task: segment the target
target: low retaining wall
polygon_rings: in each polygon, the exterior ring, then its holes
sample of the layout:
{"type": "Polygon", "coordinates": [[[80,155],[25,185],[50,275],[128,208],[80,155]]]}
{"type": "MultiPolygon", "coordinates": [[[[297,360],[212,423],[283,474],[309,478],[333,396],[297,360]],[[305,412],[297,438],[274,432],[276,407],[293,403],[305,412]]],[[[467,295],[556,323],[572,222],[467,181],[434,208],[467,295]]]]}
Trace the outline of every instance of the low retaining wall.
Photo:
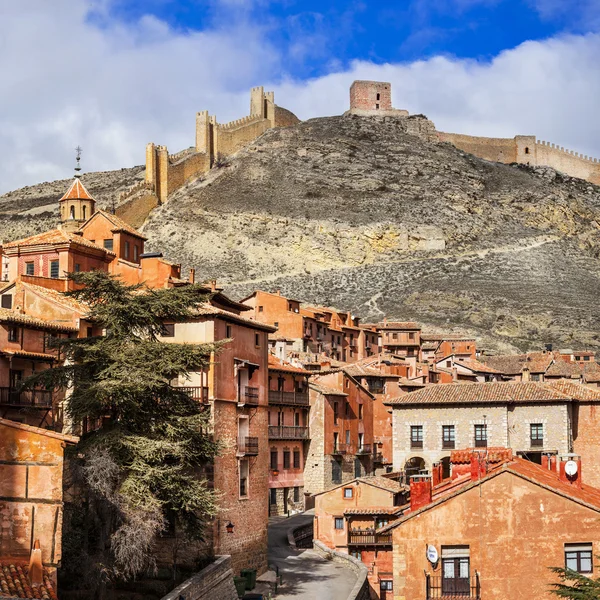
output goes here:
{"type": "Polygon", "coordinates": [[[187,580],[168,594],[161,599],[163,600],[239,600],[233,580],[233,572],[231,568],[231,558],[228,554],[224,556],[217,556],[215,562],[187,580]]]}
{"type": "Polygon", "coordinates": [[[370,586],[368,580],[368,569],[362,562],[347,554],[338,552],[327,547],[317,540],[313,540],[313,550],[323,557],[326,558],[332,557],[332,560],[342,564],[357,574],[357,580],[355,585],[348,597],[348,600],[370,600],[370,586]]]}
{"type": "Polygon", "coordinates": [[[289,544],[294,550],[312,548],[313,542],[313,532],[314,526],[312,522],[304,525],[294,527],[288,530],[287,535],[289,544]]]}

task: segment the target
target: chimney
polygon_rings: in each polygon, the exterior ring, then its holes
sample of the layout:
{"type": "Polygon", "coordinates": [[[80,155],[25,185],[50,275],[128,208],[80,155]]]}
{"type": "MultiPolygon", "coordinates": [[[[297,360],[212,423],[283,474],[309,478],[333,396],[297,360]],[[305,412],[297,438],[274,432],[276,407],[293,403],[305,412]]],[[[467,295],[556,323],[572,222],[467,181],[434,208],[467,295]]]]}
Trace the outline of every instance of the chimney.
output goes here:
{"type": "Polygon", "coordinates": [[[574,454],[566,454],[560,456],[559,469],[559,479],[563,482],[578,488],[582,488],[581,461],[581,456],[574,454]]]}
{"type": "Polygon", "coordinates": [[[190,268],[189,275],[189,283],[194,284],[195,282],[195,270],[194,268],[190,268]]]}
{"type": "Polygon", "coordinates": [[[432,475],[432,486],[435,487],[443,480],[443,466],[441,462],[433,464],[432,475]]]}
{"type": "Polygon", "coordinates": [[[473,452],[471,455],[471,463],[470,467],[471,475],[471,480],[476,481],[480,479],[486,475],[487,471],[487,467],[484,453],[478,452],[473,452]]]}
{"type": "Polygon", "coordinates": [[[415,511],[432,502],[432,481],[430,475],[419,475],[411,477],[410,484],[410,510],[415,511]]]}
{"type": "Polygon", "coordinates": [[[30,583],[33,587],[36,587],[43,584],[43,569],[41,549],[39,540],[35,540],[33,548],[31,552],[28,572],[28,576],[30,583]]]}
{"type": "Polygon", "coordinates": [[[277,296],[281,296],[281,291],[279,288],[276,293],[277,296]]]}
{"type": "Polygon", "coordinates": [[[557,468],[557,459],[556,455],[544,454],[542,457],[542,467],[545,469],[556,472],[557,468]]]}

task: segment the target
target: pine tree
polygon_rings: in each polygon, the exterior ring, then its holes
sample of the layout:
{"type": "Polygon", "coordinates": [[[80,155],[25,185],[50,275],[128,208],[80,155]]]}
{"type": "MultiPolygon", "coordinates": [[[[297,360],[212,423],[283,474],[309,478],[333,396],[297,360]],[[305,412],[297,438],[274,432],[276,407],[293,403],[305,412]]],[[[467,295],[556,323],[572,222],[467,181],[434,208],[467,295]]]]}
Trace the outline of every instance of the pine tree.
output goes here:
{"type": "Polygon", "coordinates": [[[561,598],[566,598],[572,600],[600,600],[600,578],[592,579],[573,570],[559,567],[554,567],[550,569],[559,576],[560,582],[551,584],[553,588],[552,593],[561,598]]]}
{"type": "Polygon", "coordinates": [[[158,338],[165,320],[180,321],[192,316],[195,305],[207,300],[201,287],[192,285],[168,289],[148,289],[124,284],[107,274],[96,271],[69,275],[80,289],[67,293],[89,305],[89,319],[104,332],[103,336],[55,340],[66,363],[31,378],[24,385],[67,389],[66,413],[73,423],[101,420],[101,428],[82,436],[76,450],[76,460],[81,476],[83,502],[78,517],[82,527],[71,527],[75,535],[66,546],[63,561],[75,573],[84,571],[103,588],[107,581],[132,578],[150,567],[152,546],[165,526],[165,514],[174,517],[177,525],[191,537],[201,538],[203,523],[216,513],[215,495],[198,473],[218,453],[218,446],[207,433],[208,419],[205,409],[186,393],[171,385],[172,380],[209,366],[212,351],[219,351],[219,344],[181,344],[161,342],[158,338]]]}

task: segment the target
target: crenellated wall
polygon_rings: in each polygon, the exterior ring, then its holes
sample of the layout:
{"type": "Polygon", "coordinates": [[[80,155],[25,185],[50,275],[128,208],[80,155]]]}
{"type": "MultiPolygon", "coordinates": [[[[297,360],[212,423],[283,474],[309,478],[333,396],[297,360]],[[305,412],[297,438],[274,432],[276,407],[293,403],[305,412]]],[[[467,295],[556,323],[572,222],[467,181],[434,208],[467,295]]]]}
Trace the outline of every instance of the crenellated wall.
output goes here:
{"type": "Polygon", "coordinates": [[[508,164],[514,163],[527,164],[534,166],[547,166],[572,177],[577,177],[596,184],[600,185],[600,159],[592,158],[545,141],[538,141],[535,136],[516,136],[512,138],[493,138],[473,136],[452,133],[438,132],[438,137],[441,141],[450,143],[464,151],[486,160],[508,164]]]}

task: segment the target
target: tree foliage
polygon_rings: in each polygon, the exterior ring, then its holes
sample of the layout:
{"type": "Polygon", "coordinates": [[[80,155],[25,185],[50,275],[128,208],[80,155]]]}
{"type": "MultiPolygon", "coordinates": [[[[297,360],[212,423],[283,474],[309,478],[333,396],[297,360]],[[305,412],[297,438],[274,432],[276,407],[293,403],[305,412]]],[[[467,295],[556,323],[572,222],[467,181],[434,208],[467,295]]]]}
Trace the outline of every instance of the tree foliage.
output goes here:
{"type": "Polygon", "coordinates": [[[570,569],[557,567],[554,567],[550,569],[559,576],[560,582],[552,584],[552,593],[561,598],[566,598],[572,600],[600,600],[600,578],[593,579],[570,569]]]}
{"type": "Polygon", "coordinates": [[[64,364],[32,377],[24,383],[29,387],[40,385],[68,390],[65,411],[74,424],[101,419],[102,427],[82,437],[75,451],[83,488],[86,529],[78,544],[90,559],[99,579],[130,578],[148,568],[152,545],[165,526],[165,514],[174,515],[177,523],[189,536],[201,537],[203,522],[216,513],[215,495],[198,472],[218,453],[218,446],[207,433],[208,417],[203,407],[186,393],[171,384],[174,379],[208,367],[212,352],[220,350],[218,345],[165,343],[158,339],[164,321],[180,321],[192,316],[195,305],[207,300],[201,287],[193,285],[168,289],[149,289],[125,284],[101,271],[70,274],[80,289],[67,293],[89,305],[89,318],[103,334],[93,337],[55,340],[65,360],[64,364]]]}

